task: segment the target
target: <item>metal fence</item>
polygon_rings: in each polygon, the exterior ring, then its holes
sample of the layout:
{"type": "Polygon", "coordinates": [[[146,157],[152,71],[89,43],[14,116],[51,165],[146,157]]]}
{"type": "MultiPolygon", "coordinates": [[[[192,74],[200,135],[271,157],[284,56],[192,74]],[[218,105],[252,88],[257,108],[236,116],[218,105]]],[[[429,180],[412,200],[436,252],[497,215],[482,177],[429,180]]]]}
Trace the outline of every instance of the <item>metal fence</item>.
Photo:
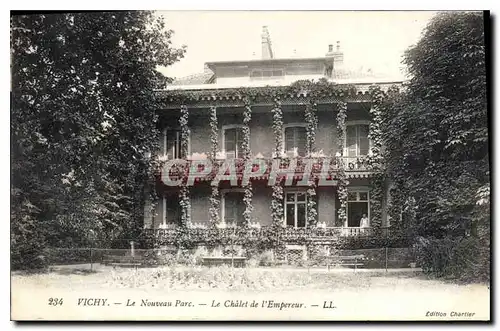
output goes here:
{"type": "Polygon", "coordinates": [[[82,248],[48,248],[43,251],[43,257],[51,268],[96,271],[109,267],[118,268],[136,268],[170,266],[205,266],[209,267],[223,265],[252,268],[314,268],[328,270],[334,268],[347,268],[355,270],[368,269],[376,269],[415,268],[414,259],[409,248],[380,248],[330,251],[324,247],[311,252],[307,247],[290,247],[279,250],[272,249],[249,253],[239,246],[233,247],[211,247],[199,246],[194,248],[182,250],[168,247],[152,249],[138,249],[134,247],[127,249],[97,248],[88,247],[82,248]]]}

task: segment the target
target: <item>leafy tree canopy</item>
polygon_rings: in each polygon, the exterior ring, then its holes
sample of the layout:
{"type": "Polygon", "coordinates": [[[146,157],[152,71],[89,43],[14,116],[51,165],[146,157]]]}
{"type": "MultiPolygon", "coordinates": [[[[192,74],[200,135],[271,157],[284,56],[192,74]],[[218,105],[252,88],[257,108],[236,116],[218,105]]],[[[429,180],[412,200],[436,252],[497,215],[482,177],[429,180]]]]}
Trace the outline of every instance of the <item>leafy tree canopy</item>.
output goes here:
{"type": "Polygon", "coordinates": [[[396,183],[396,201],[408,194],[416,198],[418,233],[442,236],[455,229],[474,223],[478,190],[485,185],[489,185],[488,124],[486,93],[486,78],[484,32],[484,21],[482,13],[464,13],[454,12],[437,14],[431,21],[423,33],[421,40],[404,54],[404,62],[408,68],[410,79],[402,94],[394,94],[388,102],[383,125],[389,170],[396,183]]]}
{"type": "Polygon", "coordinates": [[[169,80],[156,70],[158,66],[168,66],[182,58],[185,50],[172,47],[171,41],[172,31],[166,28],[164,19],[146,11],[132,12],[115,12],[48,14],[13,16],[11,20],[11,58],[12,86],[11,91],[12,191],[12,261],[21,261],[21,256],[42,246],[84,243],[91,239],[104,239],[110,234],[132,235],[141,227],[144,183],[152,166],[146,155],[157,148],[156,105],[154,90],[164,88],[169,80]]]}

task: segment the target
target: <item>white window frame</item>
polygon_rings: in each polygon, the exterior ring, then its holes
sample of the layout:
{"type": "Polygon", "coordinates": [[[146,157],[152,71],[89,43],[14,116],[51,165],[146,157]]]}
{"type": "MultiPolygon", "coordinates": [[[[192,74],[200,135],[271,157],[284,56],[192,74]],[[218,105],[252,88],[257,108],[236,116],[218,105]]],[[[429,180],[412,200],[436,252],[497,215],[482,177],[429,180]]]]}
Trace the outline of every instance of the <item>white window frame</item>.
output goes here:
{"type": "Polygon", "coordinates": [[[368,204],[368,210],[369,228],[371,225],[371,218],[370,213],[371,209],[370,200],[370,188],[366,186],[357,186],[355,187],[347,187],[347,194],[346,215],[346,219],[344,222],[344,227],[349,228],[354,228],[348,226],[349,216],[349,202],[367,202],[368,204]],[[367,193],[367,196],[368,200],[349,200],[349,193],[353,193],[354,192],[358,193],[357,195],[359,198],[359,193],[367,193]]]}
{"type": "MultiPolygon", "coordinates": [[[[226,130],[233,129],[242,129],[246,126],[242,124],[233,124],[229,125],[223,125],[222,128],[222,144],[221,149],[227,160],[227,152],[225,149],[225,140],[226,140],[225,136],[226,130]]],[[[235,151],[235,159],[242,158],[242,155],[236,155],[241,153],[244,151],[235,151]]],[[[237,142],[236,145],[237,147],[237,142]]]]}
{"type": "MultiPolygon", "coordinates": [[[[168,223],[167,222],[168,215],[167,210],[168,212],[167,205],[167,196],[168,195],[164,194],[162,196],[162,210],[163,208],[162,217],[162,225],[166,227],[168,223]]],[[[179,207],[179,212],[181,212],[180,205],[179,207]]],[[[178,223],[175,223],[175,226],[178,226],[178,223]]]]}
{"type": "MultiPolygon", "coordinates": [[[[308,197],[306,192],[307,191],[299,188],[289,188],[284,190],[283,202],[284,214],[284,221],[283,225],[286,229],[287,227],[287,209],[286,211],[287,204],[294,205],[300,204],[304,204],[305,206],[305,214],[306,216],[304,229],[308,227],[307,212],[308,206],[307,201],[308,203],[308,197]],[[299,202],[295,196],[295,202],[288,202],[287,199],[287,194],[291,194],[289,193],[295,193],[293,194],[297,195],[297,193],[303,193],[305,197],[305,201],[303,202],[299,202]]],[[[294,227],[292,228],[298,229],[297,222],[298,224],[297,216],[297,212],[298,208],[295,208],[294,217],[294,227]]]]}
{"type": "Polygon", "coordinates": [[[306,128],[306,135],[305,140],[306,138],[306,145],[307,143],[307,124],[304,122],[294,122],[296,123],[292,123],[284,124],[282,130],[282,153],[288,153],[288,151],[286,149],[286,137],[285,133],[287,128],[297,127],[301,127],[306,128]]]}
{"type": "Polygon", "coordinates": [[[162,199],[162,205],[163,211],[162,215],[163,215],[162,223],[166,228],[167,221],[166,223],[167,217],[167,210],[166,206],[167,202],[166,203],[166,198],[165,194],[163,194],[162,199]]]}
{"type": "Polygon", "coordinates": [[[242,188],[233,188],[229,189],[222,189],[220,190],[221,200],[221,209],[220,213],[221,217],[221,221],[224,223],[227,223],[225,217],[225,204],[226,194],[229,193],[235,193],[233,192],[239,193],[243,193],[246,191],[242,188]]]}
{"type": "MultiPolygon", "coordinates": [[[[371,155],[372,151],[372,143],[370,137],[368,132],[368,139],[369,145],[368,154],[366,155],[362,155],[348,156],[347,135],[347,127],[349,126],[368,125],[369,128],[370,122],[369,120],[354,120],[352,121],[346,121],[346,129],[344,137],[344,154],[343,152],[344,157],[349,158],[356,158],[364,156],[371,155]]],[[[356,154],[358,154],[359,146],[358,147],[358,142],[356,142],[356,154]]]]}
{"type": "MultiPolygon", "coordinates": [[[[168,130],[175,131],[181,131],[181,128],[177,127],[167,127],[163,129],[163,143],[164,147],[163,156],[166,160],[168,154],[167,145],[167,132],[168,130]]],[[[188,136],[188,155],[185,156],[186,159],[190,154],[191,156],[191,133],[189,133],[188,136]]],[[[182,143],[183,142],[180,142],[180,146],[182,143]]],[[[179,136],[179,140],[181,139],[179,136]]],[[[179,153],[177,154],[180,154],[180,150],[179,153]]]]}

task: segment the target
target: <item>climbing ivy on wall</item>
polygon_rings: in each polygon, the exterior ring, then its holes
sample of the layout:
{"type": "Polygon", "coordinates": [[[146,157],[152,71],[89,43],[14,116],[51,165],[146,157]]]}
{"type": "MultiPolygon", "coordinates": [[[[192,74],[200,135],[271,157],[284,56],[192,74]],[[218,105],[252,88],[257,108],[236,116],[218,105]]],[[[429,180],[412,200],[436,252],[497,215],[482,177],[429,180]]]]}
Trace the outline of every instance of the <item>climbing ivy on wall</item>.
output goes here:
{"type": "Polygon", "coordinates": [[[210,206],[209,210],[210,222],[210,226],[213,228],[217,226],[218,223],[219,225],[220,219],[219,215],[220,203],[220,196],[219,187],[215,186],[212,186],[211,189],[210,206]]]}
{"type": "Polygon", "coordinates": [[[283,131],[283,116],[280,99],[277,96],[274,100],[274,105],[272,111],[273,122],[272,125],[275,141],[275,147],[274,149],[275,157],[280,157],[282,153],[283,149],[282,133],[283,131]]]}
{"type": "MultiPolygon", "coordinates": [[[[250,146],[250,129],[249,124],[251,120],[252,111],[251,104],[251,100],[248,96],[244,99],[245,105],[243,115],[243,142],[242,140],[243,159],[247,162],[250,158],[251,153],[250,146]]],[[[253,209],[252,199],[253,195],[252,186],[251,181],[247,181],[249,182],[244,186],[244,196],[243,200],[245,207],[245,209],[243,213],[244,225],[245,228],[249,228],[250,226],[253,209]]]]}
{"type": "Polygon", "coordinates": [[[283,205],[283,188],[278,180],[273,187],[271,206],[272,225],[276,228],[281,228],[283,225],[284,210],[283,205]]]}
{"type": "Polygon", "coordinates": [[[348,181],[345,173],[343,157],[344,145],[346,133],[347,102],[341,102],[338,106],[338,110],[336,119],[337,125],[336,132],[337,130],[337,152],[336,161],[338,169],[337,176],[338,180],[337,193],[340,204],[339,208],[337,212],[337,226],[344,226],[345,222],[347,219],[347,195],[348,197],[347,189],[348,181]]]}
{"type": "MultiPolygon", "coordinates": [[[[271,206],[272,223],[273,227],[277,228],[281,228],[283,223],[284,214],[283,201],[283,189],[279,177],[273,187],[271,206]]],[[[276,97],[274,100],[274,106],[272,110],[273,118],[273,124],[272,122],[274,136],[275,140],[275,155],[278,159],[281,156],[283,147],[282,139],[283,121],[283,117],[280,100],[276,97]]]]}
{"type": "Polygon", "coordinates": [[[243,159],[247,160],[250,159],[250,129],[249,124],[251,120],[252,114],[251,100],[248,96],[244,100],[245,106],[244,104],[243,119],[243,126],[242,130],[243,135],[242,146],[243,155],[243,159]]]}
{"type": "Polygon", "coordinates": [[[217,112],[217,108],[213,106],[213,107],[210,108],[210,117],[209,121],[210,129],[210,134],[211,148],[210,153],[209,155],[212,160],[215,160],[218,150],[218,138],[219,132],[218,125],[217,112]]]}
{"type": "Polygon", "coordinates": [[[382,133],[381,129],[382,121],[382,111],[381,106],[384,101],[385,97],[383,93],[378,86],[370,86],[370,94],[372,98],[372,104],[370,110],[371,119],[369,126],[369,136],[371,153],[370,158],[370,162],[373,169],[378,171],[383,170],[382,143],[382,133]]]}
{"type": "Polygon", "coordinates": [[[246,186],[245,184],[243,201],[245,206],[245,210],[243,212],[244,227],[249,229],[252,218],[253,207],[252,200],[253,194],[251,181],[250,180],[246,186]]]}
{"type": "Polygon", "coordinates": [[[316,184],[314,180],[310,180],[309,187],[306,192],[307,200],[307,226],[311,228],[316,227],[317,223],[318,216],[317,207],[317,197],[316,184]]]}
{"type": "Polygon", "coordinates": [[[381,227],[382,223],[382,204],[384,189],[385,178],[383,174],[374,174],[371,179],[370,192],[370,226],[376,229],[381,227]]]}
{"type": "Polygon", "coordinates": [[[180,186],[179,195],[179,202],[181,209],[181,227],[189,227],[191,223],[191,214],[190,216],[191,207],[189,191],[189,187],[187,187],[185,183],[180,186]]]}
{"type": "Polygon", "coordinates": [[[382,153],[382,140],[383,138],[381,129],[382,121],[382,108],[385,98],[385,96],[378,86],[371,86],[369,90],[372,100],[372,104],[370,110],[371,118],[369,126],[369,137],[371,145],[371,154],[369,157],[369,161],[370,165],[374,171],[374,174],[371,180],[370,201],[370,225],[376,229],[381,227],[382,223],[382,206],[385,187],[385,170],[384,159],[382,153]]]}
{"type": "MultiPolygon", "coordinates": [[[[210,107],[210,115],[209,124],[211,129],[210,134],[211,148],[209,156],[212,161],[215,161],[219,146],[218,145],[218,134],[219,136],[217,113],[217,107],[210,107]]],[[[220,194],[218,186],[212,186],[211,189],[210,205],[209,209],[210,223],[211,228],[215,228],[220,221],[219,213],[220,207],[220,194]]]]}
{"type": "Polygon", "coordinates": [[[305,110],[306,134],[306,155],[309,155],[315,151],[315,147],[316,135],[318,124],[317,109],[317,105],[314,101],[307,104],[305,110]]]}
{"type": "MultiPolygon", "coordinates": [[[[316,134],[318,125],[317,106],[316,101],[312,101],[306,105],[305,110],[306,134],[306,155],[311,155],[315,150],[316,134]]],[[[317,219],[318,213],[317,214],[316,187],[317,187],[315,178],[310,178],[308,182],[308,188],[306,192],[307,200],[307,223],[308,227],[315,227],[317,223],[317,219]]]]}
{"type": "MultiPolygon", "coordinates": [[[[180,187],[179,194],[179,202],[181,209],[181,227],[186,228],[190,226],[191,222],[191,205],[190,200],[189,189],[186,185],[186,181],[183,180],[180,187]]],[[[179,121],[180,128],[181,132],[181,152],[184,157],[188,155],[189,142],[189,138],[190,130],[188,126],[188,120],[189,112],[187,106],[181,106],[181,115],[179,121]]]]}
{"type": "Polygon", "coordinates": [[[182,107],[181,105],[181,115],[179,120],[179,124],[181,131],[181,152],[184,157],[188,156],[189,146],[189,140],[190,130],[188,125],[188,121],[189,113],[187,106],[183,105],[182,107]]]}
{"type": "MultiPolygon", "coordinates": [[[[343,158],[346,130],[347,106],[346,98],[359,95],[353,88],[344,86],[340,87],[328,82],[319,82],[299,81],[287,87],[272,87],[253,89],[233,89],[229,91],[211,91],[211,100],[222,98],[243,100],[242,159],[249,160],[251,156],[250,143],[250,129],[249,124],[252,118],[252,105],[259,100],[267,100],[272,102],[272,128],[274,136],[273,156],[285,163],[290,160],[283,158],[283,144],[282,135],[284,122],[281,100],[299,97],[304,97],[306,101],[305,113],[306,129],[306,154],[311,157],[316,151],[316,133],[318,125],[317,107],[318,101],[327,98],[337,100],[336,127],[337,136],[336,177],[338,181],[337,194],[340,203],[336,225],[343,226],[347,216],[347,187],[349,183],[345,172],[343,158]]],[[[370,138],[372,142],[372,154],[368,157],[373,169],[380,172],[384,171],[382,150],[381,119],[382,105],[384,96],[380,89],[372,88],[369,93],[373,103],[371,111],[370,138]]],[[[271,211],[272,225],[275,230],[270,238],[270,246],[277,247],[282,244],[281,239],[286,231],[283,227],[284,215],[284,208],[283,203],[284,193],[281,179],[279,177],[276,183],[272,188],[271,211]]],[[[370,193],[371,207],[371,225],[380,227],[381,219],[381,208],[385,178],[382,173],[374,176],[370,193]]],[[[307,197],[307,223],[309,228],[315,228],[317,223],[317,188],[316,179],[310,179],[306,193],[307,197]]],[[[210,107],[211,148],[209,152],[209,158],[215,159],[219,149],[218,142],[218,127],[216,107],[210,107]]],[[[252,200],[253,194],[251,181],[244,187],[244,228],[248,229],[251,222],[253,209],[252,200]]],[[[181,147],[183,155],[187,155],[189,131],[187,105],[182,105],[181,110],[181,117],[179,121],[181,128],[181,147]]],[[[216,227],[219,222],[220,194],[218,187],[212,187],[209,213],[212,227],[216,227]]],[[[190,206],[189,191],[187,187],[181,186],[180,192],[182,225],[190,224],[190,206]]],[[[173,100],[199,100],[200,96],[197,92],[187,91],[182,92],[174,92],[173,100]]]]}

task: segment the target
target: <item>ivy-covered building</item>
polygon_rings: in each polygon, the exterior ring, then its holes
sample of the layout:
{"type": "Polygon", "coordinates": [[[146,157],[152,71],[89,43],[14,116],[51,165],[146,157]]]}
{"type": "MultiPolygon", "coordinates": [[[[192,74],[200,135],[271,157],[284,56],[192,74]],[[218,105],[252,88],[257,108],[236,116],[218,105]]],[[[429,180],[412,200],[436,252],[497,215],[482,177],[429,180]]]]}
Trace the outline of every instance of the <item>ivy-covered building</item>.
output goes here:
{"type": "Polygon", "coordinates": [[[401,85],[402,81],[379,76],[370,71],[348,70],[344,65],[344,56],[339,45],[328,45],[327,55],[314,58],[275,58],[267,28],[264,27],[262,35],[262,58],[247,61],[207,62],[204,73],[177,80],[164,91],[157,91],[161,106],[158,111],[161,134],[159,159],[163,167],[173,159],[187,160],[185,167],[160,171],[153,189],[156,198],[146,204],[144,226],[166,243],[178,241],[181,233],[189,241],[220,240],[227,233],[257,240],[273,239],[294,245],[301,238],[319,238],[323,241],[348,236],[373,236],[377,231],[391,227],[386,208],[389,182],[383,173],[378,106],[381,92],[395,85],[401,85]],[[276,161],[283,170],[296,163],[299,170],[280,172],[274,182],[270,184],[271,171],[260,173],[244,182],[244,164],[250,163],[256,169],[262,162],[269,165],[276,161]],[[209,160],[214,166],[210,173],[200,178],[189,178],[188,168],[197,160],[209,160]],[[236,180],[222,180],[215,186],[212,180],[224,162],[230,160],[235,164],[236,180]],[[179,184],[172,186],[165,183],[165,175],[180,179],[179,184]],[[310,170],[311,177],[304,179],[304,170],[310,170]],[[213,233],[209,240],[207,233],[213,233]]]}

